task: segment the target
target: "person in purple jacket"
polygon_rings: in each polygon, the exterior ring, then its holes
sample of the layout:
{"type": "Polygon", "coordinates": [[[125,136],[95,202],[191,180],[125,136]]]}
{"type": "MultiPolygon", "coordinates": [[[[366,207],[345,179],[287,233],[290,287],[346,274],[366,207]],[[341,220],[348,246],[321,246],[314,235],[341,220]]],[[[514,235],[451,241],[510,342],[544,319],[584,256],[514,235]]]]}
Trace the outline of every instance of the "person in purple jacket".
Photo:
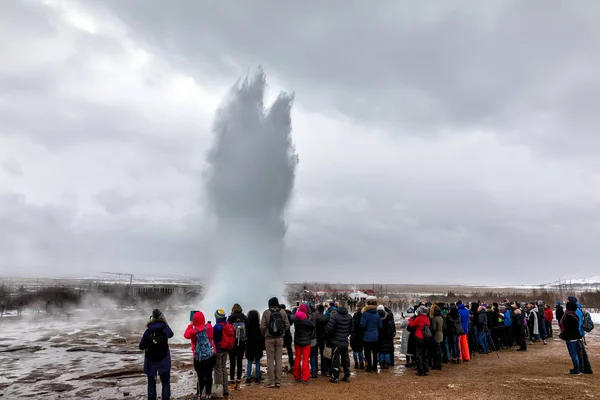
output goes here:
{"type": "Polygon", "coordinates": [[[148,378],[148,400],[157,400],[156,383],[156,376],[159,375],[162,386],[162,400],[168,400],[170,397],[170,380],[171,358],[168,343],[168,339],[173,337],[173,332],[169,326],[164,315],[159,309],[155,309],[152,313],[146,329],[139,343],[139,349],[145,351],[144,366],[144,372],[148,378]]]}

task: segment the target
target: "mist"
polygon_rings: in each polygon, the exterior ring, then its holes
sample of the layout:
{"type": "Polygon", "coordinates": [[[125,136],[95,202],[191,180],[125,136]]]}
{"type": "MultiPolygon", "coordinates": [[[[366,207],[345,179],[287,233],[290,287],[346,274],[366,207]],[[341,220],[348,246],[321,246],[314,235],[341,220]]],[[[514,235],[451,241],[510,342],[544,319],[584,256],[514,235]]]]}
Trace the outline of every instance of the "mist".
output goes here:
{"type": "Polygon", "coordinates": [[[292,194],[298,160],[292,141],[291,109],[293,102],[293,94],[281,93],[267,110],[264,104],[265,91],[267,87],[265,73],[260,69],[255,74],[237,82],[228,94],[223,104],[216,113],[213,129],[214,143],[207,156],[208,170],[204,181],[208,198],[210,214],[215,218],[216,226],[212,241],[214,269],[202,303],[202,310],[211,317],[216,308],[223,308],[228,314],[234,302],[241,304],[245,311],[254,308],[260,310],[266,308],[268,297],[278,296],[282,301],[286,283],[283,278],[283,252],[286,229],[284,215],[292,194]]]}

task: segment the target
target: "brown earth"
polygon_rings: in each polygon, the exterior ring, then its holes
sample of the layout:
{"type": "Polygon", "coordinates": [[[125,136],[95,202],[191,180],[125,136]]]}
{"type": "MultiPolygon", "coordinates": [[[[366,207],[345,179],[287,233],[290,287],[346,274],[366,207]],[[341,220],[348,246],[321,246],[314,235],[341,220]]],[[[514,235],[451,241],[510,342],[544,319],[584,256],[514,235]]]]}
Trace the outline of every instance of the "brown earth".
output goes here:
{"type": "Polygon", "coordinates": [[[231,394],[230,399],[261,400],[312,399],[334,400],[403,399],[457,399],[466,400],[473,399],[500,400],[520,398],[527,399],[579,399],[589,399],[600,398],[600,334],[589,339],[590,344],[587,349],[592,366],[597,368],[594,375],[568,376],[567,372],[572,366],[565,344],[561,339],[550,339],[547,347],[540,343],[529,346],[527,353],[517,352],[516,349],[501,351],[498,358],[495,354],[487,355],[477,355],[469,362],[458,365],[445,364],[442,371],[431,371],[428,377],[417,377],[412,369],[399,376],[393,369],[376,375],[360,372],[352,378],[352,383],[331,384],[326,378],[319,378],[306,385],[296,384],[290,374],[284,377],[282,389],[268,389],[257,385],[253,385],[231,394]]]}

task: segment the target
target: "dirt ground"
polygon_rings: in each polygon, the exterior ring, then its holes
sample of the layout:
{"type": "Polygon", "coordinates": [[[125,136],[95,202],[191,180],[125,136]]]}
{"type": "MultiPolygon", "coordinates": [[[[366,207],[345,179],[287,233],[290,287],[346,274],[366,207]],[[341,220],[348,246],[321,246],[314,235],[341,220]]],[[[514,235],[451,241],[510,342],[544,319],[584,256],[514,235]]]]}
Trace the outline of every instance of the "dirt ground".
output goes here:
{"type": "MultiPolygon", "coordinates": [[[[592,375],[568,376],[567,372],[572,366],[565,344],[561,339],[551,339],[545,347],[541,342],[530,346],[527,353],[516,352],[516,349],[501,351],[498,358],[495,354],[487,355],[476,355],[472,361],[460,365],[446,364],[441,371],[431,371],[428,377],[417,377],[412,370],[404,370],[403,366],[376,375],[360,372],[352,377],[351,384],[330,384],[326,378],[319,378],[306,385],[296,384],[290,375],[286,376],[281,389],[270,389],[252,386],[231,394],[230,400],[244,399],[248,400],[309,399],[345,400],[392,399],[449,399],[474,400],[513,399],[517,398],[530,399],[589,399],[600,398],[600,380],[599,369],[592,375]]],[[[594,335],[589,341],[588,353],[593,367],[600,368],[600,335],[594,335]]]]}

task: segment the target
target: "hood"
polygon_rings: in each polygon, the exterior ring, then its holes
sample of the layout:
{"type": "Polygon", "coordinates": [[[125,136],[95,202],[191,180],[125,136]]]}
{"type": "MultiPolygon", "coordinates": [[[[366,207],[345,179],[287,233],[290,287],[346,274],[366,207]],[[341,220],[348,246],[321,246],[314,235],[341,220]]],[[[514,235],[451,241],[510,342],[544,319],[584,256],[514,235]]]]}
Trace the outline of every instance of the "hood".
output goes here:
{"type": "Polygon", "coordinates": [[[306,304],[300,304],[299,309],[298,307],[298,312],[302,312],[306,314],[308,313],[308,308],[306,304]]]}
{"type": "Polygon", "coordinates": [[[278,299],[276,298],[278,297],[271,297],[273,298],[269,299],[268,304],[269,308],[273,308],[277,307],[278,308],[280,304],[278,299]]]}
{"type": "Polygon", "coordinates": [[[199,311],[194,314],[192,323],[194,327],[198,330],[203,330],[206,322],[205,317],[203,313],[199,311]]]}
{"type": "Polygon", "coordinates": [[[360,310],[358,311],[356,311],[353,316],[353,319],[358,322],[361,320],[362,316],[362,311],[360,310]]]}
{"type": "Polygon", "coordinates": [[[305,312],[299,311],[295,313],[295,319],[300,320],[298,321],[303,321],[307,319],[307,316],[305,312]]]}
{"type": "Polygon", "coordinates": [[[437,305],[434,309],[434,316],[441,316],[442,314],[441,308],[438,306],[437,305]]]}
{"type": "Polygon", "coordinates": [[[152,321],[147,325],[148,330],[152,331],[159,330],[163,329],[166,325],[164,322],[156,321],[152,322],[152,321]]]}
{"type": "Polygon", "coordinates": [[[459,304],[457,308],[457,309],[461,310],[466,308],[464,304],[459,304]]]}
{"type": "Polygon", "coordinates": [[[369,305],[365,307],[364,307],[362,311],[362,313],[366,313],[368,312],[373,314],[377,312],[377,306],[373,305],[369,305]]]}
{"type": "Polygon", "coordinates": [[[336,311],[338,312],[336,313],[343,315],[348,314],[348,312],[347,308],[343,307],[339,306],[341,307],[338,307],[336,311]]]}
{"type": "Polygon", "coordinates": [[[388,315],[386,311],[384,310],[379,310],[378,308],[377,312],[382,320],[385,320],[386,319],[388,315]]]}
{"type": "Polygon", "coordinates": [[[147,323],[147,327],[149,327],[153,324],[157,323],[161,323],[164,327],[166,325],[166,321],[164,317],[165,316],[161,314],[158,318],[151,317],[149,322],[147,323]]]}

